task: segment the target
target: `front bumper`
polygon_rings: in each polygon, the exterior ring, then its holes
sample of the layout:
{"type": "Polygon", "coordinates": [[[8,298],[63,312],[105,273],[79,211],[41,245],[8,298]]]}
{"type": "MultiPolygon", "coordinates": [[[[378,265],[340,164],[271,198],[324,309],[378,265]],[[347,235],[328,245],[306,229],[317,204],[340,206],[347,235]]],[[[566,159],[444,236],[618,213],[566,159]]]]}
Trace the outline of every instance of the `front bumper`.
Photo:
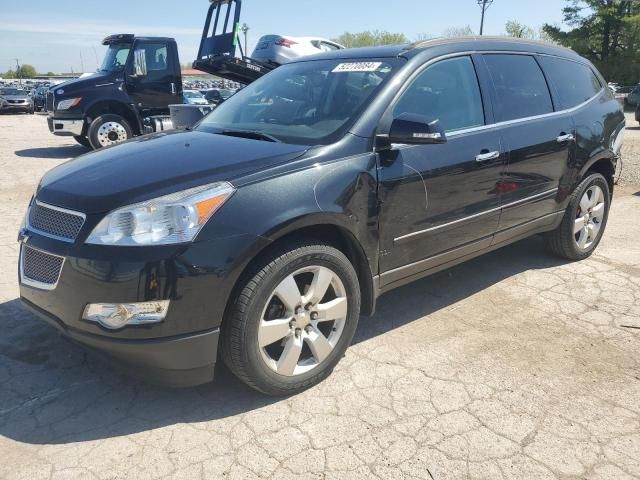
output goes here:
{"type": "Polygon", "coordinates": [[[30,112],[34,107],[32,103],[21,103],[17,104],[9,103],[5,103],[0,105],[0,112],[11,111],[17,111],[30,112]]]}
{"type": "Polygon", "coordinates": [[[48,115],[47,120],[49,129],[54,135],[63,136],[82,136],[82,133],[84,125],[84,119],[59,119],[48,115]]]}
{"type": "Polygon", "coordinates": [[[167,386],[180,387],[193,386],[213,381],[217,352],[219,328],[195,334],[160,339],[132,340],[107,338],[97,335],[80,332],[65,325],[63,321],[31,302],[21,295],[21,299],[24,305],[45,321],[56,328],[65,338],[81,346],[105,355],[125,367],[127,372],[150,382],[167,386]]]}
{"type": "Polygon", "coordinates": [[[257,241],[255,236],[235,235],[184,245],[149,247],[111,247],[85,244],[84,240],[103,215],[87,215],[85,226],[75,243],[65,242],[25,229],[18,235],[21,243],[19,277],[20,296],[24,304],[74,342],[106,354],[117,362],[127,365],[127,372],[142,375],[151,382],[177,386],[195,385],[212,381],[217,354],[219,331],[226,305],[234,284],[244,266],[234,264],[245,248],[257,241]],[[84,320],[81,315],[88,303],[126,303],[170,299],[168,314],[160,323],[128,326],[119,330],[109,330],[97,323],[84,320]],[[50,255],[64,258],[52,288],[43,288],[23,279],[23,253],[26,248],[39,250],[50,255]]]}

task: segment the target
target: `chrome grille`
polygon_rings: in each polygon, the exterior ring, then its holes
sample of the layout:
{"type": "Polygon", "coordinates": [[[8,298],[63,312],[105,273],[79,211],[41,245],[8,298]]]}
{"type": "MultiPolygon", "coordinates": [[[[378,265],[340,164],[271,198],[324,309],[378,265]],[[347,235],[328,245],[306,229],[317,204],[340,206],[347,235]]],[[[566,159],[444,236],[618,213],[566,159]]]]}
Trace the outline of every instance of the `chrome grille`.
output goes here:
{"type": "Polygon", "coordinates": [[[50,254],[43,251],[32,248],[24,244],[21,251],[20,269],[21,275],[21,279],[23,283],[37,288],[50,289],[55,288],[58,282],[64,261],[64,258],[59,256],[50,254]]]}
{"type": "Polygon", "coordinates": [[[75,240],[80,231],[85,220],[84,214],[44,204],[36,201],[30,208],[28,220],[29,228],[48,236],[71,242],[75,240]]]}

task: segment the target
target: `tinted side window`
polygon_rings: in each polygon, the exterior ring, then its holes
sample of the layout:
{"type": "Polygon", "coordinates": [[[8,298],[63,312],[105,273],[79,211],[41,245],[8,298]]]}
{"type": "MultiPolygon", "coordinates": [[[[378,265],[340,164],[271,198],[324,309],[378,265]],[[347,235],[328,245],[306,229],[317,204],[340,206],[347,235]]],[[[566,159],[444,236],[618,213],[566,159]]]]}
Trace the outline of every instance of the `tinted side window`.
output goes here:
{"type": "Polygon", "coordinates": [[[491,54],[484,56],[496,90],[496,113],[498,121],[505,121],[534,116],[553,112],[553,107],[548,87],[542,71],[533,57],[526,55],[491,54]]]}
{"type": "Polygon", "coordinates": [[[439,119],[444,129],[450,131],[480,126],[484,124],[483,106],[478,82],[474,66],[469,57],[460,57],[439,62],[425,69],[412,83],[402,96],[393,109],[394,119],[405,112],[419,114],[434,119],[439,119]]]}
{"type": "Polygon", "coordinates": [[[582,103],[596,95],[602,88],[600,82],[593,72],[588,66],[575,62],[553,57],[539,57],[539,61],[558,95],[558,101],[560,108],[564,109],[571,108],[582,103]]]}

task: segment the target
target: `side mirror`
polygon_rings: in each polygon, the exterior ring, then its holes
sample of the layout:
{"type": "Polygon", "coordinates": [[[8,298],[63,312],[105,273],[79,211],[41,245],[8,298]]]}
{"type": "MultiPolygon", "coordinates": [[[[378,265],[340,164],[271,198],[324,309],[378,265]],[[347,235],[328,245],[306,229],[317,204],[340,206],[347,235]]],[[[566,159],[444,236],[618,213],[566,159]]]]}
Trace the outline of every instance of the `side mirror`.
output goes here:
{"type": "Polygon", "coordinates": [[[447,139],[444,131],[438,119],[431,119],[418,114],[408,113],[403,113],[392,121],[388,136],[388,140],[389,144],[395,143],[404,144],[437,144],[446,143],[447,139]]]}

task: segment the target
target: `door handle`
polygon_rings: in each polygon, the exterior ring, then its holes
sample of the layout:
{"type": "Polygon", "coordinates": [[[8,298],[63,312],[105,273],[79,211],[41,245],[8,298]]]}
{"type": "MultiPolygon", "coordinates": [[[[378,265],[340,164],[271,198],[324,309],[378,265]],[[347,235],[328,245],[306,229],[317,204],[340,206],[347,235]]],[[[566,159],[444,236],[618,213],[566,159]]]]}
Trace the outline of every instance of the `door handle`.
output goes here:
{"type": "Polygon", "coordinates": [[[557,137],[557,142],[559,143],[563,143],[573,141],[575,140],[575,138],[573,134],[566,134],[562,133],[561,135],[557,137]]]}
{"type": "Polygon", "coordinates": [[[171,93],[172,95],[176,95],[176,88],[175,83],[172,82],[170,85],[171,87],[171,93]]]}
{"type": "Polygon", "coordinates": [[[481,153],[475,157],[477,162],[482,162],[496,159],[500,157],[500,152],[498,151],[494,151],[488,152],[482,151],[485,153],[481,153]]]}

